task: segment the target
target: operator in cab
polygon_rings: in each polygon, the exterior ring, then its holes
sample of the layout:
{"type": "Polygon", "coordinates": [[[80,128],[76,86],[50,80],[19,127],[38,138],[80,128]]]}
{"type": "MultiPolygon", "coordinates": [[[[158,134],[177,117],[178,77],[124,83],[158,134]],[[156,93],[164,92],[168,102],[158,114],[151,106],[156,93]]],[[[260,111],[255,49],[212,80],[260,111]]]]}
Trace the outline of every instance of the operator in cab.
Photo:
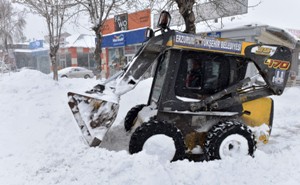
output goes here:
{"type": "Polygon", "coordinates": [[[194,59],[187,59],[188,67],[188,72],[186,82],[186,87],[191,88],[200,88],[201,86],[202,73],[201,72],[201,62],[194,59]]]}

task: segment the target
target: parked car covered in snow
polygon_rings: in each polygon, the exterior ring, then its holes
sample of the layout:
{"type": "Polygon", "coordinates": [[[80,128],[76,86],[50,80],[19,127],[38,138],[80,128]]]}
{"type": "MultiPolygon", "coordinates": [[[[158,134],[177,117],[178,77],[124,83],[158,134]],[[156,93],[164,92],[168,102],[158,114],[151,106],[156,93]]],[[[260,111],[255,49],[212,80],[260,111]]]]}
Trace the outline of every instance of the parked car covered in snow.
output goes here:
{"type": "Polygon", "coordinates": [[[62,69],[58,71],[58,76],[62,78],[92,78],[94,77],[94,75],[92,71],[82,67],[69,67],[62,69]]]}

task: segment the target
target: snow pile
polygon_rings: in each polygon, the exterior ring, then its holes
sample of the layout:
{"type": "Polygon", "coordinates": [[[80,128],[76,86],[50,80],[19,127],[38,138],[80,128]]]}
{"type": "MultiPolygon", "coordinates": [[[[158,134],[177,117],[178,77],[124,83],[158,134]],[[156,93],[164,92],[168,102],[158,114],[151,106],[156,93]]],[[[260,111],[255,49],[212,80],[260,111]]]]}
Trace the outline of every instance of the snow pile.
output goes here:
{"type": "Polygon", "coordinates": [[[275,103],[275,110],[272,134],[268,145],[259,146],[255,158],[247,157],[239,159],[227,159],[220,161],[214,161],[197,163],[186,160],[170,163],[160,159],[156,156],[147,154],[143,152],[130,156],[126,150],[126,142],[128,137],[123,128],[123,119],[129,109],[135,105],[147,102],[148,87],[152,81],[148,80],[141,83],[132,91],[121,98],[120,111],[115,124],[112,128],[110,136],[105,142],[117,151],[112,151],[102,148],[90,148],[85,145],[80,138],[80,133],[67,103],[67,91],[79,92],[90,89],[98,82],[94,79],[61,79],[57,83],[49,76],[33,70],[25,70],[20,72],[0,76],[0,177],[1,184],[14,185],[49,185],[53,184],[70,185],[107,185],[162,184],[166,185],[183,184],[191,185],[195,184],[212,185],[228,184],[233,185],[247,184],[286,185],[298,185],[300,180],[300,160],[298,156],[300,152],[300,87],[286,89],[283,95],[279,97],[274,97],[275,103]]]}

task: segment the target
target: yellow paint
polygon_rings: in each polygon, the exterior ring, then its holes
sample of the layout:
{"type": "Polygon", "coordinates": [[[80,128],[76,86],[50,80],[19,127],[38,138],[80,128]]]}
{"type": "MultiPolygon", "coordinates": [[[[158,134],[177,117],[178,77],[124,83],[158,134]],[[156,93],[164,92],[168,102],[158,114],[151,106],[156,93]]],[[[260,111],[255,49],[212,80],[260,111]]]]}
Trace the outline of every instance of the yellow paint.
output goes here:
{"type": "MultiPolygon", "coordinates": [[[[207,51],[220,53],[229,54],[240,55],[244,56],[245,54],[245,50],[247,46],[253,45],[256,43],[243,41],[241,50],[239,53],[227,51],[221,50],[208,49],[199,47],[187,46],[180,45],[176,45],[176,44],[173,39],[170,39],[166,44],[166,46],[172,47],[180,49],[187,49],[194,50],[207,51]]],[[[216,38],[216,40],[223,41],[235,41],[233,40],[223,38],[216,38]]],[[[195,43],[197,40],[197,38],[195,38],[195,43]]],[[[176,35],[175,33],[174,37],[176,35]]],[[[201,43],[201,38],[200,41],[201,43]]],[[[200,44],[199,42],[198,44],[200,44]]]]}
{"type": "Polygon", "coordinates": [[[268,66],[270,68],[278,69],[278,68],[282,70],[288,70],[290,66],[290,62],[286,61],[279,60],[269,59],[264,62],[264,64],[268,66]]]}
{"type": "Polygon", "coordinates": [[[268,48],[260,46],[260,48],[259,46],[256,52],[256,54],[263,55],[271,56],[270,55],[270,54],[272,50],[271,48],[268,48]]]}
{"type": "MultiPolygon", "coordinates": [[[[177,45],[172,42],[173,41],[168,41],[167,46],[173,46],[174,48],[185,49],[195,50],[206,51],[219,53],[230,54],[239,55],[243,55],[244,57],[245,53],[245,48],[248,46],[255,44],[256,43],[248,42],[242,42],[242,46],[241,53],[229,52],[228,52],[221,50],[217,50],[201,48],[188,46],[177,45]]],[[[220,40],[219,38],[218,40],[220,40]]]]}
{"type": "Polygon", "coordinates": [[[259,137],[259,141],[264,142],[262,143],[267,144],[269,140],[269,137],[266,135],[260,135],[259,137]]]}
{"type": "Polygon", "coordinates": [[[185,137],[185,145],[187,146],[188,150],[189,151],[190,151],[198,145],[202,147],[204,146],[205,139],[206,135],[206,133],[200,132],[192,132],[188,134],[185,137]]]}
{"type": "Polygon", "coordinates": [[[173,40],[169,40],[166,45],[167,46],[173,46],[173,40]]]}
{"type": "Polygon", "coordinates": [[[208,49],[202,48],[192,47],[179,45],[175,45],[172,47],[180,49],[187,49],[191,50],[204,51],[219,53],[228,54],[241,55],[240,53],[230,52],[223,51],[219,50],[208,49]]]}
{"type": "MultiPolygon", "coordinates": [[[[264,124],[268,125],[270,127],[272,117],[272,105],[273,107],[272,99],[268,97],[263,97],[265,98],[262,98],[247,102],[243,103],[243,107],[244,111],[246,111],[250,112],[250,115],[243,114],[242,118],[243,120],[248,126],[253,127],[258,127],[264,124]]],[[[267,144],[269,140],[269,134],[264,133],[260,133],[258,134],[260,135],[256,136],[259,141],[265,144],[267,144]]]]}
{"type": "Polygon", "coordinates": [[[242,42],[242,46],[241,55],[245,56],[243,55],[245,55],[245,48],[248,46],[256,44],[252,42],[242,42]]]}
{"type": "Polygon", "coordinates": [[[243,103],[243,107],[244,111],[249,111],[250,113],[250,115],[243,114],[242,118],[247,125],[253,127],[257,126],[261,126],[262,124],[266,124],[269,126],[272,120],[271,119],[272,103],[272,99],[268,97],[264,97],[266,98],[262,98],[247,102],[243,103]]]}

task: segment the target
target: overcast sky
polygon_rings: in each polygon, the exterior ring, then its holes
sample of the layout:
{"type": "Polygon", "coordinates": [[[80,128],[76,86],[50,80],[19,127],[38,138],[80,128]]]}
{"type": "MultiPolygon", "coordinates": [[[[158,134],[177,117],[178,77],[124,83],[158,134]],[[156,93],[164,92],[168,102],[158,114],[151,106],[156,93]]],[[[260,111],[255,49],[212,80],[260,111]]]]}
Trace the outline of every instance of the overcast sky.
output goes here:
{"type": "MultiPolygon", "coordinates": [[[[300,0],[261,0],[261,4],[257,7],[248,9],[248,13],[244,15],[239,15],[231,22],[235,25],[243,25],[251,23],[257,23],[266,24],[282,28],[300,29],[300,0]]],[[[44,20],[36,15],[27,15],[27,25],[24,31],[25,35],[28,39],[43,39],[43,35],[47,35],[46,23],[45,25],[44,20]]],[[[81,33],[89,33],[89,25],[87,20],[85,20],[77,27],[71,26],[67,26],[66,32],[67,31],[72,34],[81,33]]],[[[260,0],[248,0],[249,6],[256,4],[260,0]]]]}
{"type": "MultiPolygon", "coordinates": [[[[247,21],[258,22],[271,25],[271,26],[275,26],[283,28],[292,28],[299,29],[300,31],[300,1],[298,0],[260,0],[263,2],[257,7],[248,9],[248,14],[240,16],[242,21],[247,21]]],[[[249,0],[249,5],[252,5],[260,1],[256,0],[249,0]]]]}

